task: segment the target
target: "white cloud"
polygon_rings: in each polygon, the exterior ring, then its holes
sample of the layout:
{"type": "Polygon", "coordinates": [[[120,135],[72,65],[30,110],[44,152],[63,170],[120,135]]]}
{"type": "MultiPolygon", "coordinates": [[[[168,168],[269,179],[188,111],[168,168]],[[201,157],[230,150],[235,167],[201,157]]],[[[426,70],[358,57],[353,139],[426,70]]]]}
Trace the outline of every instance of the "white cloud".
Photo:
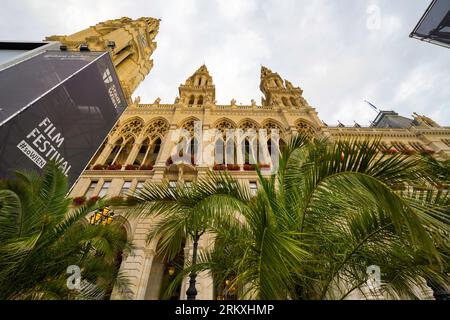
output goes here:
{"type": "Polygon", "coordinates": [[[364,104],[363,100],[368,99],[382,109],[393,109],[407,117],[414,111],[430,115],[443,125],[450,125],[450,80],[447,66],[450,65],[450,52],[446,49],[410,39],[408,35],[427,7],[429,0],[358,0],[327,1],[323,0],[190,0],[133,0],[124,0],[112,3],[107,0],[69,0],[62,2],[47,0],[3,0],[0,12],[0,39],[39,40],[48,35],[73,33],[101,21],[126,16],[134,18],[149,16],[162,19],[158,40],[158,48],[153,56],[154,68],[137,92],[143,102],[152,102],[159,96],[165,102],[173,102],[178,92],[178,86],[202,64],[206,63],[215,80],[218,103],[229,103],[232,97],[243,103],[249,103],[250,99],[260,100],[259,75],[260,64],[264,64],[304,89],[304,96],[317,110],[321,118],[329,124],[336,124],[338,120],[352,126],[354,120],[366,125],[374,118],[373,111],[364,104]],[[367,30],[368,8],[373,3],[380,8],[381,25],[378,30],[367,30]]]}

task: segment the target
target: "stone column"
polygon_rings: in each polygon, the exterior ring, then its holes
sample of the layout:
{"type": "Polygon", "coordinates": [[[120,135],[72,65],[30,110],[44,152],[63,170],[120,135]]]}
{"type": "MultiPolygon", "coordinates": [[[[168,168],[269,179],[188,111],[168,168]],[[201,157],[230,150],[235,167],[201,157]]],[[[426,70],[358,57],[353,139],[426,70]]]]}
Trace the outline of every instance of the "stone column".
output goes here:
{"type": "Polygon", "coordinates": [[[141,143],[143,142],[135,142],[126,160],[124,166],[133,164],[137,156],[139,151],[140,151],[141,143]]]}
{"type": "Polygon", "coordinates": [[[107,143],[99,156],[96,160],[94,164],[94,165],[103,164],[105,163],[108,157],[113,150],[113,146],[111,143],[107,143]]]}
{"type": "Polygon", "coordinates": [[[145,297],[145,292],[147,284],[144,279],[148,279],[149,267],[151,267],[153,256],[153,252],[148,249],[146,240],[150,226],[150,220],[145,218],[136,221],[136,227],[134,231],[132,244],[133,248],[131,252],[122,263],[120,270],[122,272],[129,282],[129,290],[126,292],[127,296],[124,293],[120,294],[121,299],[133,299],[131,300],[143,299],[143,294],[145,297]]]}
{"type": "Polygon", "coordinates": [[[143,264],[141,279],[138,288],[136,296],[136,300],[145,300],[145,296],[147,291],[147,287],[149,284],[149,279],[153,261],[156,254],[155,250],[152,248],[147,248],[145,251],[145,257],[144,266],[143,264]]]}

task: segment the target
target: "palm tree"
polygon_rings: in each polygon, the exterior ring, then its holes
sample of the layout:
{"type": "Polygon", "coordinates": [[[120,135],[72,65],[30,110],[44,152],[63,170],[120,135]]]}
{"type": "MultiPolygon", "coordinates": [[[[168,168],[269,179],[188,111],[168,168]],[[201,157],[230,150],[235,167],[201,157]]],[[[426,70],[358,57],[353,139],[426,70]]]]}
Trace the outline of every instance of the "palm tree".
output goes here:
{"type": "MultiPolygon", "coordinates": [[[[148,236],[148,241],[158,240],[158,252],[168,261],[174,260],[182,248],[185,239],[189,239],[193,243],[192,265],[196,265],[199,241],[203,235],[211,230],[218,220],[222,220],[226,217],[228,212],[239,209],[241,203],[239,199],[248,198],[248,193],[237,182],[222,176],[200,181],[191,187],[180,184],[172,188],[167,181],[161,184],[147,183],[128,205],[137,206],[130,212],[156,217],[157,221],[152,227],[148,236]]],[[[190,286],[187,292],[188,300],[195,300],[197,293],[195,286],[197,273],[193,271],[190,275],[190,286]]]]}
{"type": "MultiPolygon", "coordinates": [[[[161,218],[152,231],[151,237],[162,235],[160,250],[167,252],[177,252],[183,235],[190,234],[195,240],[196,231],[207,231],[215,236],[215,247],[205,252],[186,269],[184,274],[209,271],[218,284],[227,278],[232,288],[238,288],[240,298],[265,299],[346,299],[356,291],[368,297],[376,297],[382,294],[391,298],[418,298],[427,280],[443,285],[450,281],[445,272],[449,261],[449,190],[435,190],[429,183],[427,166],[422,158],[397,154],[380,154],[380,141],[343,141],[332,143],[325,141],[309,142],[306,136],[301,135],[292,138],[282,155],[278,174],[265,179],[259,171],[260,192],[251,199],[237,181],[227,176],[213,175],[194,184],[191,191],[170,191],[167,185],[158,186],[148,184],[138,197],[146,206],[143,212],[157,215],[161,218]],[[367,271],[374,265],[381,269],[382,286],[369,287],[367,271]],[[420,186],[420,192],[414,186],[420,186]]],[[[182,273],[175,281],[183,279],[182,273]]]]}
{"type": "Polygon", "coordinates": [[[42,176],[28,172],[16,172],[17,179],[0,182],[0,299],[86,299],[99,298],[107,296],[118,278],[119,285],[125,285],[122,275],[117,276],[116,259],[119,252],[125,248],[126,242],[118,226],[92,226],[86,223],[85,216],[95,208],[96,202],[90,202],[79,208],[70,210],[71,199],[66,198],[67,188],[67,179],[52,162],[42,176]],[[65,271],[72,265],[80,267],[83,279],[81,291],[69,290],[66,284],[68,276],[65,271]]]}

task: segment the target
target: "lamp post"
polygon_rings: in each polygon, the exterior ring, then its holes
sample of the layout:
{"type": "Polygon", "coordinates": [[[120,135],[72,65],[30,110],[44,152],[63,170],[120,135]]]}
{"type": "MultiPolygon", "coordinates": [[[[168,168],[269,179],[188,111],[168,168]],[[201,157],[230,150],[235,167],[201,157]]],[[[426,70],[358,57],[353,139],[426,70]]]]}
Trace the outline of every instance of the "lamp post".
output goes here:
{"type": "MultiPolygon", "coordinates": [[[[196,284],[196,279],[197,275],[194,270],[190,275],[190,279],[189,283],[190,283],[188,290],[186,291],[187,299],[188,300],[196,300],[197,291],[195,286],[196,284]]],[[[193,247],[193,251],[192,266],[196,265],[198,246],[198,242],[200,238],[200,236],[204,233],[199,233],[197,230],[193,238],[194,242],[193,247]]]]}
{"type": "Polygon", "coordinates": [[[90,219],[90,224],[93,225],[100,225],[98,224],[105,225],[105,226],[111,224],[113,220],[113,216],[116,214],[108,207],[110,206],[107,206],[102,209],[98,209],[98,211],[93,214],[90,219]]]}

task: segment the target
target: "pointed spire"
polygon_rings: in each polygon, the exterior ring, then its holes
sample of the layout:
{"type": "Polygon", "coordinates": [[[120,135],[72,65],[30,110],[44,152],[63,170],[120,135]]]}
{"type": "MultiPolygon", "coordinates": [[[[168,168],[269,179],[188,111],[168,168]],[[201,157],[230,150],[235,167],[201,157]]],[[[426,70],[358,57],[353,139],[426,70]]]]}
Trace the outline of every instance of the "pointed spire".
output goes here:
{"type": "Polygon", "coordinates": [[[198,68],[194,73],[193,75],[188,78],[185,84],[186,85],[190,86],[195,85],[201,85],[205,86],[206,85],[208,86],[213,85],[213,80],[209,73],[207,66],[204,64],[198,68]]]}
{"type": "Polygon", "coordinates": [[[209,72],[206,65],[204,63],[200,68],[199,67],[195,73],[196,74],[201,73],[205,73],[209,75],[209,72]]]}
{"type": "Polygon", "coordinates": [[[215,87],[211,76],[205,64],[203,64],[186,80],[185,84],[179,87],[179,91],[180,101],[191,104],[194,102],[199,105],[206,102],[214,103],[215,99],[215,87]]]}
{"type": "Polygon", "coordinates": [[[268,76],[269,75],[273,74],[272,70],[271,70],[268,68],[262,65],[261,66],[261,79],[262,79],[268,76]]]}

